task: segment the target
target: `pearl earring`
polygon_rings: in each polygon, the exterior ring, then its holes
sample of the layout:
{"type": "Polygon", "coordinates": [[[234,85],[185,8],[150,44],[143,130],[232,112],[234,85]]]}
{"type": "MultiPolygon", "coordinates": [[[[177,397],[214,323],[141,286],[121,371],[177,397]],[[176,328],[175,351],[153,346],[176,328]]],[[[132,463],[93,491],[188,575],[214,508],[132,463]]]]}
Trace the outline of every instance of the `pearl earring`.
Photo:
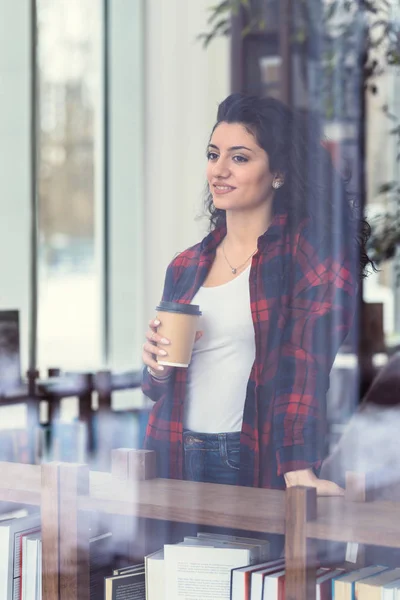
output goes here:
{"type": "Polygon", "coordinates": [[[278,180],[274,180],[272,185],[274,189],[279,189],[283,184],[282,182],[278,180]]]}

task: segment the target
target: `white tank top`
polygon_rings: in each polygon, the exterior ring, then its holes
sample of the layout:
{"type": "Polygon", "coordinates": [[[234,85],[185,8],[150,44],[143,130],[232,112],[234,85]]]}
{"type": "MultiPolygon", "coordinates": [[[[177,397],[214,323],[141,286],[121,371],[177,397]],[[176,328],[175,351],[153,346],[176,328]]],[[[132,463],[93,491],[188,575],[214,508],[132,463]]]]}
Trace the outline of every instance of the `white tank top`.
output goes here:
{"type": "Polygon", "coordinates": [[[191,302],[199,305],[202,312],[199,328],[203,331],[203,336],[195,345],[189,370],[187,394],[184,409],[183,427],[201,433],[213,433],[236,432],[241,430],[248,379],[255,359],[255,337],[250,304],[249,281],[250,265],[245,271],[228,283],[215,287],[201,287],[191,302]]]}

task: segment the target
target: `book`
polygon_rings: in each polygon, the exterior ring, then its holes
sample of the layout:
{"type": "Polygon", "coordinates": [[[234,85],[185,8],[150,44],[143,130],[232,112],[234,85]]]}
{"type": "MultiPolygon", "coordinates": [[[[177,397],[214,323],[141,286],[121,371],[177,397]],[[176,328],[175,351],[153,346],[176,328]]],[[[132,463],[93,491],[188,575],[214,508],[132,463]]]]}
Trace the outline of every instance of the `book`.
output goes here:
{"type": "Polygon", "coordinates": [[[390,582],[383,586],[382,591],[382,600],[400,600],[400,579],[390,582]]]}
{"type": "Polygon", "coordinates": [[[281,570],[273,573],[268,574],[264,577],[262,593],[261,600],[285,600],[285,570],[281,570]]]}
{"type": "Polygon", "coordinates": [[[145,571],[143,570],[119,575],[115,575],[105,578],[105,591],[104,600],[145,600],[146,596],[145,585],[145,571]]]}
{"type": "MultiPolygon", "coordinates": [[[[252,584],[252,579],[254,574],[261,571],[274,572],[274,570],[281,570],[284,566],[284,559],[277,559],[277,560],[251,565],[243,566],[231,570],[231,600],[251,600],[252,584]]],[[[258,598],[261,598],[262,586],[259,590],[258,598]]],[[[255,597],[257,592],[255,591],[254,596],[255,597]]]]}
{"type": "Polygon", "coordinates": [[[115,576],[115,575],[119,575],[133,573],[133,572],[145,570],[145,566],[143,562],[141,564],[118,568],[119,569],[114,569],[112,574],[115,576]]]}
{"type": "Polygon", "coordinates": [[[244,537],[225,534],[221,534],[208,532],[198,532],[197,537],[204,539],[204,538],[209,539],[209,538],[222,541],[233,542],[245,543],[252,544],[258,544],[260,547],[260,562],[264,561],[268,561],[269,556],[270,552],[270,545],[269,541],[261,538],[253,537],[244,537]]]}
{"type": "Polygon", "coordinates": [[[358,600],[382,600],[383,591],[382,589],[384,585],[396,580],[400,578],[400,568],[395,569],[388,569],[378,574],[356,582],[355,587],[356,596],[358,600]]]}
{"type": "Polygon", "coordinates": [[[29,534],[38,532],[40,528],[40,514],[38,513],[24,517],[16,518],[5,521],[0,521],[0,554],[1,558],[0,565],[0,598],[3,600],[14,600],[15,597],[19,598],[21,585],[20,579],[21,575],[22,545],[23,536],[29,534]]]}
{"type": "MultiPolygon", "coordinates": [[[[208,599],[230,600],[230,582],[232,569],[241,566],[254,563],[258,551],[257,547],[249,547],[238,545],[234,547],[225,546],[217,547],[196,545],[192,546],[183,543],[172,545],[165,544],[164,549],[164,556],[166,600],[185,600],[189,597],[193,600],[202,600],[208,599]]],[[[153,600],[151,597],[146,600],[153,600]]]]}
{"type": "Polygon", "coordinates": [[[38,556],[38,571],[40,575],[39,575],[37,584],[38,586],[38,600],[42,600],[42,585],[43,581],[42,572],[43,572],[42,565],[43,558],[42,547],[42,543],[40,540],[40,544],[38,556]]]}
{"type": "Polygon", "coordinates": [[[146,600],[165,600],[166,596],[165,587],[165,575],[164,552],[164,548],[145,557],[145,576],[146,600]]]}
{"type": "Polygon", "coordinates": [[[251,585],[250,600],[262,600],[263,589],[264,581],[265,577],[273,573],[280,571],[284,568],[284,560],[282,565],[277,567],[275,566],[271,567],[269,566],[265,568],[256,571],[252,573],[251,580],[251,585]]]}
{"type": "MultiPolygon", "coordinates": [[[[12,578],[12,600],[41,600],[42,590],[42,547],[40,529],[40,515],[36,514],[27,518],[15,519],[7,523],[8,529],[18,526],[21,531],[16,531],[14,537],[14,560],[9,561],[8,570],[12,565],[14,574],[19,576],[12,578]],[[33,528],[31,526],[33,520],[33,528]]],[[[104,597],[104,578],[109,575],[111,570],[109,565],[112,554],[112,537],[110,531],[90,537],[89,544],[90,570],[90,600],[97,600],[104,597]]],[[[4,553],[2,556],[4,563],[0,560],[0,570],[6,573],[4,553]]],[[[0,520],[0,553],[3,547],[1,540],[4,534],[0,520]]],[[[142,565],[143,582],[142,586],[144,591],[144,566],[142,565]]],[[[1,600],[8,597],[0,596],[1,600]]]]}
{"type": "Polygon", "coordinates": [[[316,600],[332,600],[332,580],[337,577],[344,573],[342,569],[329,570],[331,569],[321,569],[317,571],[316,586],[316,600]]]}
{"type": "Polygon", "coordinates": [[[2,521],[7,521],[13,519],[29,516],[29,513],[27,509],[23,508],[22,509],[18,509],[12,510],[8,512],[0,514],[0,524],[1,522],[2,521]]]}
{"type": "Polygon", "coordinates": [[[93,535],[98,532],[91,531],[91,536],[89,540],[90,579],[90,600],[97,600],[104,597],[105,577],[111,575],[112,569],[110,568],[110,564],[113,551],[112,540],[112,536],[110,532],[98,533],[98,535],[93,535]]]}
{"type": "MultiPolygon", "coordinates": [[[[245,548],[243,547],[254,549],[253,555],[255,564],[264,559],[265,553],[265,546],[259,541],[252,540],[249,538],[242,538],[247,541],[242,541],[238,538],[231,540],[224,539],[219,537],[215,538],[211,537],[194,537],[188,536],[184,538],[183,543],[190,545],[199,545],[217,547],[230,547],[234,548],[237,547],[245,548]]],[[[268,554],[269,547],[268,546],[267,552],[268,554]]]]}
{"type": "Polygon", "coordinates": [[[21,595],[17,600],[40,600],[39,591],[41,576],[40,560],[39,555],[41,555],[41,536],[40,532],[23,536],[22,543],[21,595]]]}
{"type": "Polygon", "coordinates": [[[388,569],[383,566],[368,566],[370,567],[365,567],[340,576],[332,580],[332,596],[333,600],[352,600],[355,596],[355,586],[356,582],[388,569]]]}

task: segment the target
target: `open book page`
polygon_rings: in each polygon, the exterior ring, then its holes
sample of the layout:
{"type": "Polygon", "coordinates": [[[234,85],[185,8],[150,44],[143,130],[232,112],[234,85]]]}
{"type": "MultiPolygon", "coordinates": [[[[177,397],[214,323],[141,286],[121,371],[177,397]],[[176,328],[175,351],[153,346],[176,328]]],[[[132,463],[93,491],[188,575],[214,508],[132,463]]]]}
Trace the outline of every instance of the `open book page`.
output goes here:
{"type": "Polygon", "coordinates": [[[247,549],[233,548],[218,548],[178,545],[165,545],[164,549],[165,553],[166,600],[213,600],[217,598],[223,600],[230,600],[230,585],[231,569],[251,563],[251,551],[247,549]]]}

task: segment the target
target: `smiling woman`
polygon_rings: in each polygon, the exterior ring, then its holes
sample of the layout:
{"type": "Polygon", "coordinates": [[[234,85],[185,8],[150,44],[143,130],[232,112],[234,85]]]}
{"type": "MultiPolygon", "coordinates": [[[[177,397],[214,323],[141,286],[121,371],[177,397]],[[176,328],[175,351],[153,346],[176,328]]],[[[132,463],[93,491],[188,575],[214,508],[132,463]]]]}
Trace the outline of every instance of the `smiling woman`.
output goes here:
{"type": "Polygon", "coordinates": [[[145,446],[157,451],[159,476],[269,488],[283,488],[287,485],[300,484],[316,487],[319,494],[343,494],[335,483],[317,478],[324,451],[326,397],[330,370],[337,351],[349,331],[354,313],[357,281],[369,263],[364,247],[369,227],[360,221],[345,190],[345,183],[334,170],[316,129],[310,119],[301,119],[277,100],[234,94],[221,103],[207,149],[207,176],[209,191],[206,204],[210,214],[210,234],[198,244],[177,256],[167,270],[163,300],[201,305],[201,333],[197,337],[189,369],[159,366],[155,358],[168,352],[169,341],[157,334],[159,321],[151,321],[143,351],[144,369],[143,390],[155,403],[148,425],[145,446]],[[195,438],[196,448],[189,442],[195,438]]]}

